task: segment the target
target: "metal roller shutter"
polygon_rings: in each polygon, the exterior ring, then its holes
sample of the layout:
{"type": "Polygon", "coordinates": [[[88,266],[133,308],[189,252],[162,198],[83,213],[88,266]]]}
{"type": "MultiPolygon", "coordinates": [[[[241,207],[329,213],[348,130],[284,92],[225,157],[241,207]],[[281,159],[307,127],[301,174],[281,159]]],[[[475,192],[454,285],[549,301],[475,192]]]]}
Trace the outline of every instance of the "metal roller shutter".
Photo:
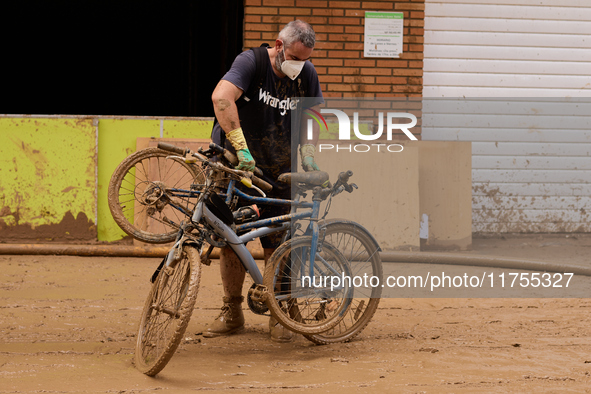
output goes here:
{"type": "Polygon", "coordinates": [[[427,0],[425,22],[424,96],[428,98],[450,98],[446,100],[426,100],[423,109],[423,139],[473,141],[473,232],[590,232],[591,228],[588,212],[591,206],[591,141],[591,97],[591,2],[584,0],[427,0]],[[452,98],[479,98],[456,100],[452,98]]]}

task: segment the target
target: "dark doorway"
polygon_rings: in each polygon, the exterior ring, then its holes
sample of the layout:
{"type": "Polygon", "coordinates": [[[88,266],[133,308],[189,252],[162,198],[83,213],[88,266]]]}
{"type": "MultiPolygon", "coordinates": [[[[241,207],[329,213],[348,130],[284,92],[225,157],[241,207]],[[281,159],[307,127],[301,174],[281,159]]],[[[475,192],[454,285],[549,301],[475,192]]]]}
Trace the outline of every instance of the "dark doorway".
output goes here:
{"type": "Polygon", "coordinates": [[[94,0],[23,0],[3,3],[0,7],[3,22],[0,28],[4,48],[2,66],[4,73],[0,106],[0,114],[65,114],[170,116],[214,116],[210,96],[215,86],[234,58],[242,50],[243,0],[183,0],[167,2],[151,0],[132,1],[94,0]]]}

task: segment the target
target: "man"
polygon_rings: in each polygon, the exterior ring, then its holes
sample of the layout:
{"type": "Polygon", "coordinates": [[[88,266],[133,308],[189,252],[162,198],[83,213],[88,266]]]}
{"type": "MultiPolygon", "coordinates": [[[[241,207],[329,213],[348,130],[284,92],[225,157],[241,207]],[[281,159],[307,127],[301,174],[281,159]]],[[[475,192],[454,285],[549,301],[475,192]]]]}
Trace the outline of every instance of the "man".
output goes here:
{"type": "MultiPolygon", "coordinates": [[[[238,55],[229,71],[218,84],[212,95],[215,114],[219,125],[212,133],[213,142],[224,143],[228,149],[235,151],[239,159],[238,169],[252,171],[256,165],[263,171],[263,178],[274,187],[268,197],[290,199],[290,186],[276,182],[280,174],[292,171],[292,140],[296,146],[299,141],[302,164],[305,171],[318,170],[314,157],[317,134],[311,142],[306,139],[307,135],[291,128],[291,112],[297,105],[297,97],[317,97],[321,103],[322,95],[317,74],[313,65],[307,60],[311,57],[315,44],[315,33],[310,25],[300,20],[289,22],[279,33],[274,46],[261,51],[263,62],[267,62],[265,74],[256,73],[260,66],[254,51],[250,50],[238,55]]],[[[229,248],[223,248],[220,257],[220,268],[225,295],[221,314],[203,335],[207,337],[232,334],[244,329],[242,286],[246,275],[241,262],[229,248]]],[[[274,341],[284,342],[292,339],[292,333],[272,318],[269,323],[271,336],[274,341]]],[[[280,236],[261,238],[266,263],[279,244],[280,236]]],[[[271,217],[289,213],[289,207],[261,207],[261,218],[271,217]]]]}

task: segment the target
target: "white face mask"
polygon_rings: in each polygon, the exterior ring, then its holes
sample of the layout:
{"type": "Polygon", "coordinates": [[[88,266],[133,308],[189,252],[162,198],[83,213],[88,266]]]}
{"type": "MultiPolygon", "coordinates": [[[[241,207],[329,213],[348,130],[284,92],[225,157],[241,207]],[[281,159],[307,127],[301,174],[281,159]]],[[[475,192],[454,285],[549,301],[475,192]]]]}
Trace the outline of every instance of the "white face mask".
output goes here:
{"type": "MultiPolygon", "coordinates": [[[[306,61],[284,60],[281,64],[280,68],[282,72],[292,80],[295,80],[302,70],[306,61]]],[[[283,59],[285,59],[285,52],[283,49],[283,59]]]]}

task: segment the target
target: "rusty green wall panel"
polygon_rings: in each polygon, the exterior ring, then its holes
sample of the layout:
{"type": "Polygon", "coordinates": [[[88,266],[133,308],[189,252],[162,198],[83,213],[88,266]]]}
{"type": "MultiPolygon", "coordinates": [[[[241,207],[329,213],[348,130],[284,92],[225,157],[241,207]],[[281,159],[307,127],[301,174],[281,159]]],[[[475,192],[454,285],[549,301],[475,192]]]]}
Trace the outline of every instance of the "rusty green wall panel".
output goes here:
{"type": "Polygon", "coordinates": [[[79,118],[1,117],[0,122],[0,241],[6,242],[23,241],[96,240],[96,129],[91,118],[79,118]]]}

